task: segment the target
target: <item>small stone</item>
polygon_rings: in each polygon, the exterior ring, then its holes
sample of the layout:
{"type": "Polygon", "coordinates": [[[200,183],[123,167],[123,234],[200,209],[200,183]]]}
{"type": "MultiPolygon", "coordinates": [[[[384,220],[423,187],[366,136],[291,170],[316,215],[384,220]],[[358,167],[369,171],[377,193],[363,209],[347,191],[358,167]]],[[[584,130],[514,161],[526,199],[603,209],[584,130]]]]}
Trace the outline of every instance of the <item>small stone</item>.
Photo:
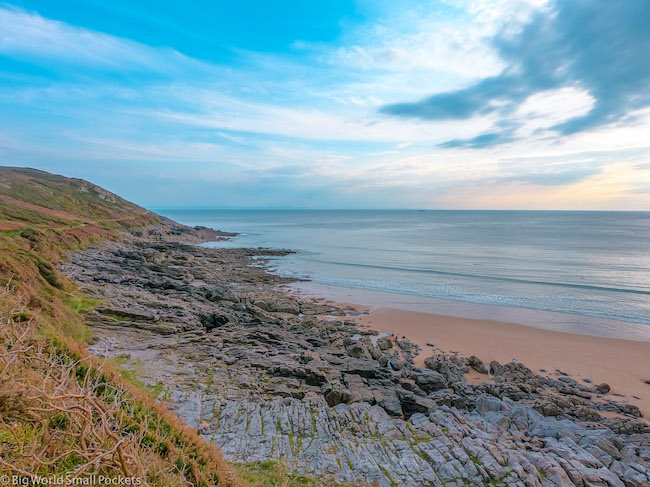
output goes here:
{"type": "Polygon", "coordinates": [[[596,386],[597,391],[601,393],[602,394],[607,394],[611,390],[610,386],[606,383],[602,383],[596,386]]]}

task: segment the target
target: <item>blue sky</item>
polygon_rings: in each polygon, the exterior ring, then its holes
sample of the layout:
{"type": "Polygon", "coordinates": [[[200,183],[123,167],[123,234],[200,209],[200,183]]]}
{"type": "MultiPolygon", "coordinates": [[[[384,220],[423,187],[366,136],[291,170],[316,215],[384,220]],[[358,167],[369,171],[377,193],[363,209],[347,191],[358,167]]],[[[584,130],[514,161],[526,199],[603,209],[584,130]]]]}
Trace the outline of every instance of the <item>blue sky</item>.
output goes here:
{"type": "Polygon", "coordinates": [[[73,0],[52,2],[28,0],[0,3],[0,164],[28,166],[90,180],[147,207],[446,208],[585,209],[650,209],[650,16],[650,1],[573,0],[569,2],[547,0],[331,1],[211,1],[73,0]]]}

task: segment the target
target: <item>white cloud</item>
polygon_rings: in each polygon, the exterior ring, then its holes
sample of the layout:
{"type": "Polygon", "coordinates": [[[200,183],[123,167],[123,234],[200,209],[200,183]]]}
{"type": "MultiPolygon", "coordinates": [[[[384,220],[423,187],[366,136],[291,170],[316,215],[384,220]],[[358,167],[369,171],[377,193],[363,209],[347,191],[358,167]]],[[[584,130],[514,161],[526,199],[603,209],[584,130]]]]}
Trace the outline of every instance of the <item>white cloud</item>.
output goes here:
{"type": "Polygon", "coordinates": [[[517,136],[522,137],[533,134],[538,130],[548,128],[577,117],[586,115],[595,105],[596,100],[588,91],[574,87],[566,87],[561,89],[542,91],[530,96],[519,105],[512,116],[519,119],[521,124],[517,131],[517,136]]]}
{"type": "Polygon", "coordinates": [[[161,48],[152,48],[137,42],[74,26],[17,9],[0,7],[0,53],[10,55],[25,56],[47,62],[62,61],[113,69],[147,71],[157,71],[177,69],[179,64],[197,67],[201,64],[171,49],[161,48]]]}
{"type": "Polygon", "coordinates": [[[362,111],[341,107],[337,110],[300,107],[287,107],[230,97],[198,88],[176,86],[173,91],[193,108],[187,111],[171,110],[161,110],[154,112],[155,117],[172,122],[182,123],[190,126],[247,132],[313,140],[394,142],[399,143],[426,142],[434,144],[450,138],[471,136],[490,127],[495,120],[478,117],[472,120],[446,123],[424,123],[417,121],[406,121],[379,117],[372,111],[362,111]]]}

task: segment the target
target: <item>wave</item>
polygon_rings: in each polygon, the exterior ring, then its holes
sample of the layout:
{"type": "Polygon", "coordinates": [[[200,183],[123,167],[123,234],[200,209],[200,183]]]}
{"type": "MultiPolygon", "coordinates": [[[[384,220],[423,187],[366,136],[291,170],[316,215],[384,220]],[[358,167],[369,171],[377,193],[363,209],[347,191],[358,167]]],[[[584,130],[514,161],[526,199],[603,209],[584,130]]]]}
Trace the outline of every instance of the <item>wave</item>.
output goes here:
{"type": "MultiPolygon", "coordinates": [[[[439,299],[449,301],[462,302],[494,306],[525,309],[530,309],[560,313],[643,325],[650,325],[650,321],[644,316],[625,313],[621,310],[616,310],[609,312],[603,310],[583,309],[579,310],[556,302],[545,304],[534,301],[524,301],[514,296],[482,295],[459,295],[452,293],[434,291],[395,286],[387,281],[379,281],[350,279],[322,276],[304,276],[300,277],[322,284],[352,289],[361,289],[396,294],[439,299]]],[[[292,274],[281,273],[288,277],[298,277],[292,274]]]]}
{"type": "Polygon", "coordinates": [[[365,264],[314,259],[315,262],[352,267],[367,268],[390,271],[398,271],[414,273],[420,273],[461,277],[477,279],[512,282],[527,284],[541,285],[579,289],[604,291],[611,292],[650,295],[650,291],[630,288],[621,288],[606,286],[546,281],[532,280],[499,276],[489,276],[478,274],[463,273],[430,269],[417,269],[405,267],[390,266],[386,266],[374,264],[365,264]]]}

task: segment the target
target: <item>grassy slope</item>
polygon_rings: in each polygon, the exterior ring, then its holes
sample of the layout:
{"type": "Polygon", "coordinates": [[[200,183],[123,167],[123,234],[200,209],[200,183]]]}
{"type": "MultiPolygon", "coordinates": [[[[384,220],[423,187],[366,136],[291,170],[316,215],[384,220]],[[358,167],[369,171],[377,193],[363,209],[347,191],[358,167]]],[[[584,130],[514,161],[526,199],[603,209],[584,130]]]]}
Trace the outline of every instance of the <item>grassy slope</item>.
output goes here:
{"type": "Polygon", "coordinates": [[[87,354],[84,341],[91,336],[83,321],[83,313],[97,304],[81,293],[75,283],[57,273],[52,263],[64,258],[67,251],[82,248],[105,239],[120,238],[120,230],[159,222],[158,216],[89,183],[30,169],[0,168],[0,349],[0,473],[36,474],[97,472],[109,476],[137,475],[151,485],[242,485],[241,481],[231,472],[216,448],[206,442],[148,395],[122,379],[116,371],[87,354]]]}

